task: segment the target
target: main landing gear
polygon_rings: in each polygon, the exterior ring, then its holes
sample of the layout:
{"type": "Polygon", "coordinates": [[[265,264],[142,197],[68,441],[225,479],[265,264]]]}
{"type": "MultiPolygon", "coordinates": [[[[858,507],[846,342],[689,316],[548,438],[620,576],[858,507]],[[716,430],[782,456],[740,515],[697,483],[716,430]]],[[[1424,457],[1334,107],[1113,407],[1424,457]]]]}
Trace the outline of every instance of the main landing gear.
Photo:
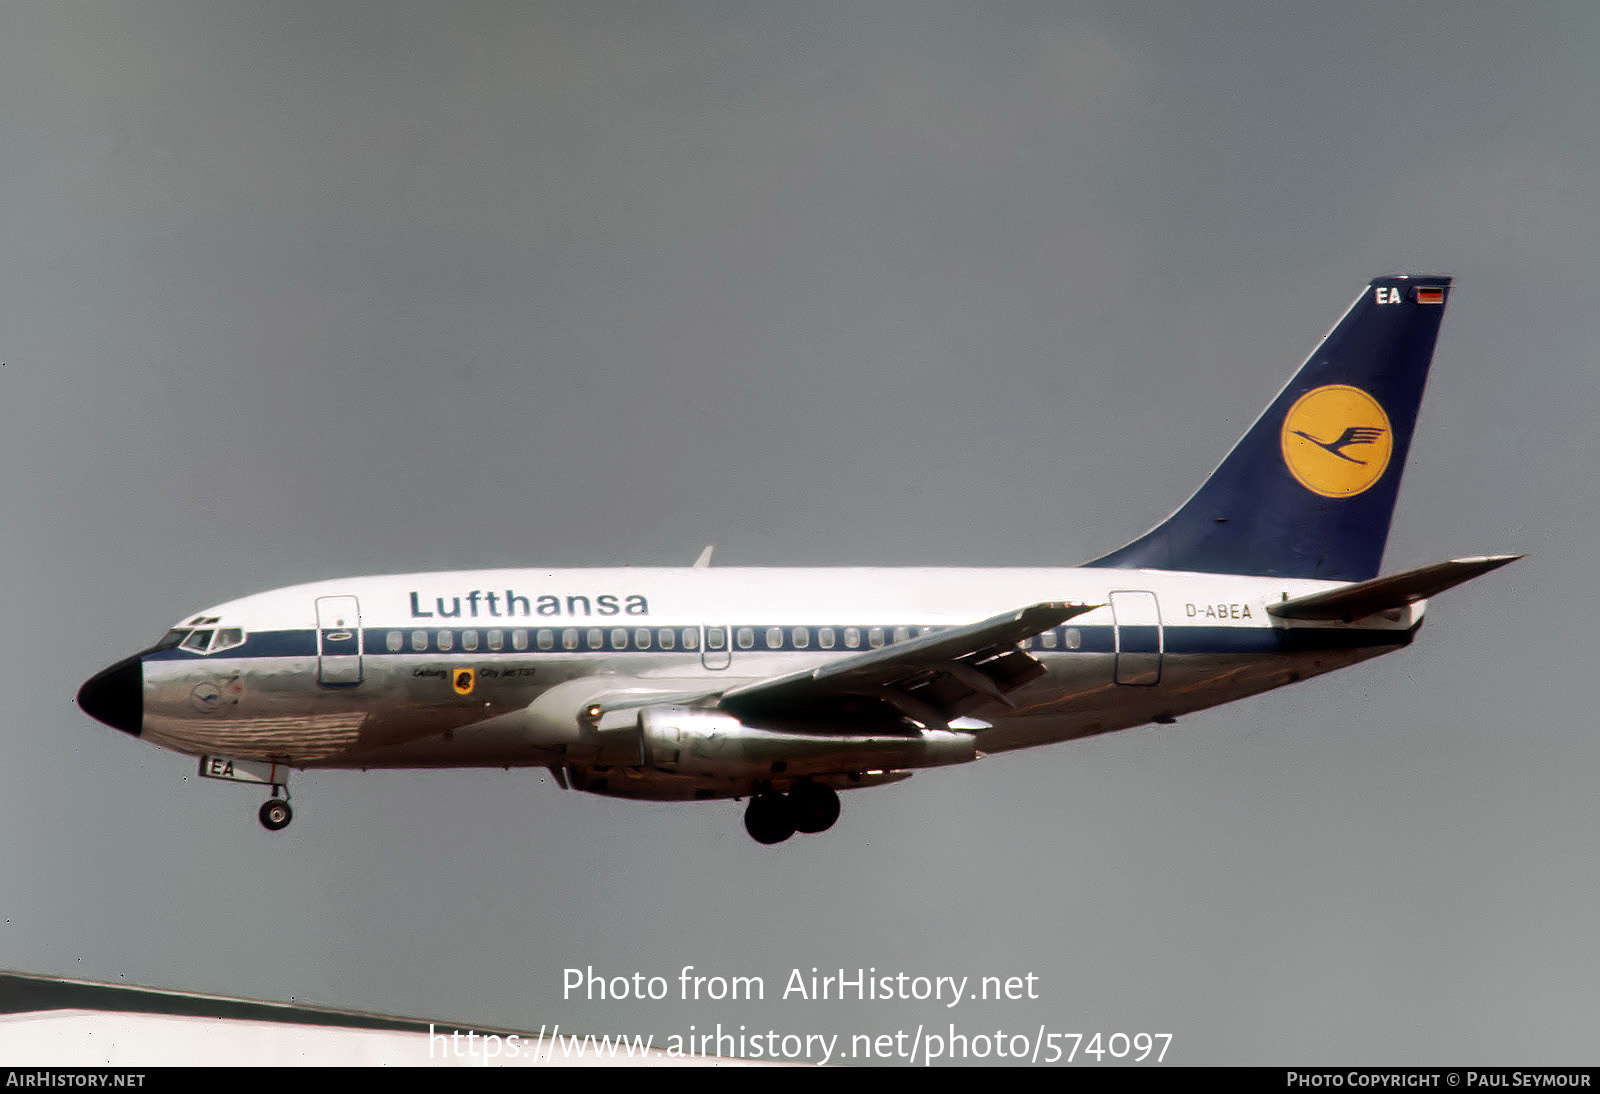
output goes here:
{"type": "Polygon", "coordinates": [[[770,845],[782,842],[797,832],[810,834],[826,831],[834,824],[841,812],[837,792],[830,786],[807,779],[796,783],[787,795],[771,791],[764,792],[752,797],[743,819],[748,833],[759,843],[770,845]]]}

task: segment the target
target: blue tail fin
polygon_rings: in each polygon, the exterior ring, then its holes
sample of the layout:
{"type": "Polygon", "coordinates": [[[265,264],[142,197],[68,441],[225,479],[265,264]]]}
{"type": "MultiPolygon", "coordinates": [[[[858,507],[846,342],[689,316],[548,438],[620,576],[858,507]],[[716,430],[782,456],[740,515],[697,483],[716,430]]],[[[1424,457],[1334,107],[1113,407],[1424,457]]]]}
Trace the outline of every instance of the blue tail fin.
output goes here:
{"type": "Polygon", "coordinates": [[[1375,279],[1201,488],[1171,517],[1141,538],[1085,565],[1362,581],[1377,576],[1451,280],[1444,276],[1397,275],[1375,279]]]}

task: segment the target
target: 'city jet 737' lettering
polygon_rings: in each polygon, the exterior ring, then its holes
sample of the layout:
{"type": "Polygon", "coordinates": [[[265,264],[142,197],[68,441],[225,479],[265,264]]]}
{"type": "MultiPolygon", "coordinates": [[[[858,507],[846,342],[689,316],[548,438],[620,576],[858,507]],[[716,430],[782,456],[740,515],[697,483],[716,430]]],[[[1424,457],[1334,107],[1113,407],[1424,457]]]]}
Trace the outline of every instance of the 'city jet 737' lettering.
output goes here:
{"type": "Polygon", "coordinates": [[[91,677],[77,695],[82,710],[107,725],[201,759],[200,775],[272,786],[259,818],[273,831],[289,824],[288,771],[293,768],[545,767],[560,787],[624,798],[685,801],[748,799],[743,822],[753,838],[767,844],[831,828],[840,813],[839,791],[897,782],[919,769],[1176,718],[1397,650],[1414,640],[1429,597],[1514,560],[1512,555],[1463,558],[1380,577],[1380,564],[1451,279],[1418,275],[1376,278],[1191,499],[1147,535],[1074,569],[746,569],[709,566],[709,550],[691,568],[485,571],[343,578],[259,593],[187,614],[156,643],[91,677]]]}

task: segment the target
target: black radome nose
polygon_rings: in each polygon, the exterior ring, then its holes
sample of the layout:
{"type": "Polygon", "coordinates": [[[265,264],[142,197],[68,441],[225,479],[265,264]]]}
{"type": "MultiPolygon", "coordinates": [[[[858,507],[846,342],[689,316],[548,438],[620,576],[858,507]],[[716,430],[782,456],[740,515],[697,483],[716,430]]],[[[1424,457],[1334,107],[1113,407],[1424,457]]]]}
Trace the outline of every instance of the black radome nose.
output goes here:
{"type": "Polygon", "coordinates": [[[142,656],[134,655],[106,668],[83,684],[77,695],[77,703],[83,711],[104,724],[136,736],[142,732],[143,703],[143,679],[142,656]]]}

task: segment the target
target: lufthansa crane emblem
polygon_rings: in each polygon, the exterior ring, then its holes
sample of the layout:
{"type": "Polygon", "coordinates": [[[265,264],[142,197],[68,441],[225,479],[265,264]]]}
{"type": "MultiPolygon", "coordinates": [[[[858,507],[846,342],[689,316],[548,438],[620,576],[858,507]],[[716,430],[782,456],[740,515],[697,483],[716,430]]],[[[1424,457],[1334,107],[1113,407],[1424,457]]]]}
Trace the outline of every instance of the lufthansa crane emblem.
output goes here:
{"type": "Polygon", "coordinates": [[[1317,494],[1332,498],[1349,498],[1363,493],[1381,479],[1392,454],[1392,427],[1382,406],[1369,393],[1349,385],[1326,385],[1306,393],[1295,402],[1284,419],[1281,435],[1281,451],[1288,469],[1303,486],[1317,494]]]}

